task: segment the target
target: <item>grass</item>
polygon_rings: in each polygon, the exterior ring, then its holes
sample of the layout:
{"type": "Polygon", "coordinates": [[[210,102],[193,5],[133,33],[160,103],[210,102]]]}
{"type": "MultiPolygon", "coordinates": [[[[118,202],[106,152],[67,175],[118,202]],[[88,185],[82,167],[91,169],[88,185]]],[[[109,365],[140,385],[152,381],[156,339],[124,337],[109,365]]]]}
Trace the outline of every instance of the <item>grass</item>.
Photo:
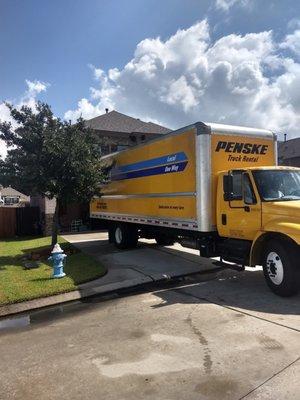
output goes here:
{"type": "MultiPolygon", "coordinates": [[[[102,276],[106,271],[100,263],[91,257],[80,252],[68,255],[64,270],[67,275],[64,278],[56,279],[51,278],[53,269],[46,260],[42,260],[38,269],[24,270],[24,256],[32,251],[37,252],[42,252],[51,245],[51,237],[43,237],[41,238],[23,238],[4,240],[0,241],[0,305],[9,304],[71,291],[76,289],[79,283],[83,283],[102,276]]],[[[59,236],[59,242],[62,248],[66,249],[72,246],[59,236]]]]}

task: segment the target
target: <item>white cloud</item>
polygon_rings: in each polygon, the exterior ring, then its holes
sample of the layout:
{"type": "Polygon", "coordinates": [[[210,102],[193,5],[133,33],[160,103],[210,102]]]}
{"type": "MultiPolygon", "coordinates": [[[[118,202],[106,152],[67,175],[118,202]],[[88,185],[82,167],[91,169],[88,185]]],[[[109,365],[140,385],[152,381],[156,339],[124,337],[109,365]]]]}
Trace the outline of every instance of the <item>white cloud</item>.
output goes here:
{"type": "MultiPolygon", "coordinates": [[[[45,92],[50,85],[49,83],[42,82],[38,80],[31,81],[26,79],[25,82],[27,86],[25,93],[21,96],[19,100],[13,102],[16,107],[19,108],[24,105],[30,107],[35,111],[36,103],[36,98],[41,92],[45,92]]],[[[10,112],[4,101],[0,105],[0,121],[4,121],[11,122],[14,128],[16,127],[15,122],[10,116],[10,112]]],[[[0,157],[5,158],[7,153],[7,149],[4,141],[0,140],[0,157]]]]}
{"type": "Polygon", "coordinates": [[[6,156],[7,151],[5,143],[1,140],[0,141],[0,159],[3,158],[3,160],[6,156]]]}
{"type": "Polygon", "coordinates": [[[31,81],[26,79],[25,81],[27,85],[28,89],[27,90],[26,95],[30,97],[34,97],[38,94],[42,92],[45,92],[50,85],[49,83],[42,82],[38,80],[31,81]]]}
{"type": "Polygon", "coordinates": [[[287,27],[289,30],[293,31],[300,28],[300,20],[298,18],[294,18],[292,19],[288,22],[287,27]]]}
{"type": "Polygon", "coordinates": [[[204,20],[185,30],[180,30],[164,42],[159,38],[148,38],[138,44],[133,57],[122,69],[114,68],[106,72],[93,72],[97,78],[97,87],[91,89],[91,98],[79,100],[77,109],[66,113],[65,118],[74,119],[80,115],[87,119],[103,113],[105,108],[114,109],[147,120],[152,119],[172,128],[177,128],[199,120],[268,128],[276,131],[289,133],[290,137],[297,135],[300,122],[300,63],[282,53],[283,44],[275,42],[271,31],[239,35],[233,34],[225,36],[214,42],[210,37],[208,23],[204,20]]]}
{"type": "MultiPolygon", "coordinates": [[[[0,121],[4,121],[11,122],[13,126],[15,126],[15,122],[14,121],[10,115],[10,111],[6,105],[4,104],[6,103],[0,103],[0,121]]],[[[6,145],[4,141],[0,140],[0,159],[1,157],[4,159],[6,157],[7,151],[6,145]]]]}
{"type": "Polygon", "coordinates": [[[90,119],[99,115],[103,113],[103,111],[97,104],[96,106],[91,103],[88,99],[84,98],[78,102],[78,108],[74,111],[69,110],[65,113],[64,117],[66,120],[70,120],[74,121],[80,117],[84,118],[85,119],[90,119]]]}
{"type": "Polygon", "coordinates": [[[226,12],[232,7],[235,5],[239,5],[240,6],[245,7],[250,5],[251,0],[216,0],[215,5],[216,9],[218,9],[226,12]]]}
{"type": "Polygon", "coordinates": [[[285,39],[281,45],[281,48],[285,49],[289,49],[293,51],[296,55],[300,56],[300,30],[298,29],[292,33],[287,35],[285,39]]]}

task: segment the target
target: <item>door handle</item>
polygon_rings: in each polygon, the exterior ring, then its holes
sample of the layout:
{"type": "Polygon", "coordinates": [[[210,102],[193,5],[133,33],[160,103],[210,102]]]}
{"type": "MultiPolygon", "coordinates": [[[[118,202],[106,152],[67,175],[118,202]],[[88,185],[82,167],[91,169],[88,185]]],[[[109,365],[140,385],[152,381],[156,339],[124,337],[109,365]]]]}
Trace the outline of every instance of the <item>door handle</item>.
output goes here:
{"type": "Polygon", "coordinates": [[[246,212],[250,212],[251,210],[249,206],[244,206],[245,213],[246,212]]]}
{"type": "Polygon", "coordinates": [[[221,215],[222,225],[227,225],[227,215],[226,214],[223,214],[221,215]]]}

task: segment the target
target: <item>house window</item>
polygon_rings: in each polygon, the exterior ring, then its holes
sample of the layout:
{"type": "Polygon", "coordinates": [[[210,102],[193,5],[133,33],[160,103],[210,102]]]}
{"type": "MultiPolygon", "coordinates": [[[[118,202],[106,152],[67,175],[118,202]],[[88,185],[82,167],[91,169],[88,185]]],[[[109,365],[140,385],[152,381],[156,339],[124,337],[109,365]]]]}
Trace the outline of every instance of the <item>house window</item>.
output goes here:
{"type": "Polygon", "coordinates": [[[20,198],[19,197],[7,196],[5,197],[4,198],[4,204],[7,205],[11,205],[18,204],[20,200],[20,198]]]}

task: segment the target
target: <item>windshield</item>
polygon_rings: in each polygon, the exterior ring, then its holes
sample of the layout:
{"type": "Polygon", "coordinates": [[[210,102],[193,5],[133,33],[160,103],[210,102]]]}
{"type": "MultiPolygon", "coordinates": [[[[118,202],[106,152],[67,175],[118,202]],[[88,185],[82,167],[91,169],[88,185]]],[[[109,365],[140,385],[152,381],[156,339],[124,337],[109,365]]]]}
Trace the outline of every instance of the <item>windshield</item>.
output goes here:
{"type": "Polygon", "coordinates": [[[259,171],[253,171],[253,175],[255,179],[258,190],[262,200],[265,201],[281,201],[296,200],[300,200],[300,171],[286,170],[263,170],[259,171]]]}

